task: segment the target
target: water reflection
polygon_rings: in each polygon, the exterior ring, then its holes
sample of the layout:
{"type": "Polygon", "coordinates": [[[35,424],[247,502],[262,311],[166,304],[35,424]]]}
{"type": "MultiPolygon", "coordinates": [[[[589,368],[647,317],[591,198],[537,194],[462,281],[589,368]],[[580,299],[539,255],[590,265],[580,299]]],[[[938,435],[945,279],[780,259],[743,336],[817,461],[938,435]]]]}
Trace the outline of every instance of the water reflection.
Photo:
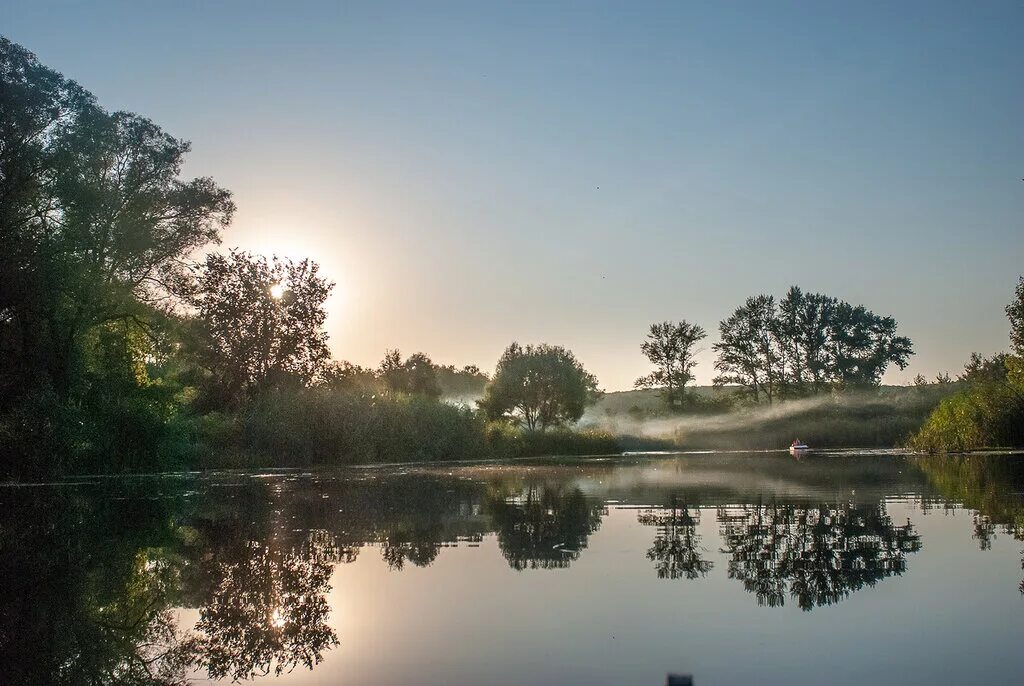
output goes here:
{"type": "Polygon", "coordinates": [[[905,525],[895,525],[882,505],[822,504],[812,508],[773,504],[719,508],[718,514],[725,552],[730,556],[728,567],[729,577],[741,581],[747,591],[755,594],[760,605],[783,606],[787,596],[792,597],[803,611],[838,602],[854,592],[890,576],[902,574],[906,568],[906,555],[921,550],[921,541],[909,519],[905,525]]]}
{"type": "Polygon", "coordinates": [[[705,576],[713,568],[713,562],[704,559],[703,553],[707,551],[701,545],[700,536],[696,532],[696,528],[700,521],[700,509],[690,508],[672,496],[669,506],[662,510],[645,510],[638,514],[638,522],[644,525],[658,527],[654,543],[647,553],[648,559],[654,561],[658,578],[671,579],[694,579],[705,576]]]}
{"type": "MultiPolygon", "coordinates": [[[[1024,464],[1024,459],[1002,455],[943,455],[917,458],[915,464],[927,477],[942,498],[929,503],[934,507],[947,507],[957,505],[973,510],[974,538],[981,550],[990,550],[993,542],[1000,533],[1024,542],[1024,464]]],[[[1024,595],[1024,578],[1018,588],[1024,595]]],[[[1024,549],[1020,566],[1024,569],[1024,549]]]]}
{"type": "Polygon", "coordinates": [[[351,556],[341,555],[332,535],[323,531],[311,532],[302,548],[284,554],[258,542],[247,544],[240,559],[217,564],[218,580],[201,609],[194,636],[185,644],[188,656],[196,666],[205,668],[211,678],[229,678],[236,681],[270,673],[280,674],[302,664],[309,668],[320,662],[325,651],[338,644],[337,636],[327,623],[330,609],[326,600],[333,564],[351,556]]]}
{"type": "Polygon", "coordinates": [[[586,548],[589,536],[599,528],[605,510],[602,504],[588,501],[578,487],[566,489],[556,484],[534,484],[515,494],[490,493],[486,501],[486,510],[491,516],[501,552],[512,568],[517,570],[532,569],[555,569],[567,567],[580,556],[582,550],[586,548]]]}
{"type": "Polygon", "coordinates": [[[612,509],[640,526],[614,530],[620,541],[641,534],[636,546],[659,579],[696,581],[720,574],[735,580],[763,606],[780,607],[789,602],[805,610],[839,602],[890,577],[908,573],[908,562],[924,543],[911,520],[894,521],[888,498],[908,494],[924,509],[969,510],[975,546],[989,551],[1001,535],[1024,541],[1024,461],[1014,457],[868,458],[816,462],[758,457],[641,460],[613,463],[549,462],[501,467],[260,475],[227,474],[190,478],[99,479],[56,487],[0,488],[0,577],[5,581],[0,606],[0,673],[5,683],[179,684],[196,675],[234,681],[316,667],[346,636],[335,629],[329,597],[340,566],[354,563],[375,547],[391,572],[430,566],[451,546],[479,546],[474,556],[499,555],[516,571],[568,569],[585,554],[612,509]]]}

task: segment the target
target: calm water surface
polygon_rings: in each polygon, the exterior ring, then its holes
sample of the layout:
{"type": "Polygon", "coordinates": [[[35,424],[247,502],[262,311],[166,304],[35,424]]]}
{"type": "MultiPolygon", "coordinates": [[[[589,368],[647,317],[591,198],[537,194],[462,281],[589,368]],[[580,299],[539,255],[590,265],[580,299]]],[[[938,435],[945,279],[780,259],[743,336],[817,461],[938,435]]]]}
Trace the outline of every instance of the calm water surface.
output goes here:
{"type": "Polygon", "coordinates": [[[667,672],[692,673],[698,684],[1024,684],[1022,557],[1024,545],[1024,455],[923,458],[831,452],[801,459],[779,454],[690,455],[369,468],[310,472],[273,472],[79,479],[59,484],[0,487],[0,568],[4,586],[0,610],[0,681],[7,683],[165,683],[246,680],[279,684],[663,684],[667,672]]]}

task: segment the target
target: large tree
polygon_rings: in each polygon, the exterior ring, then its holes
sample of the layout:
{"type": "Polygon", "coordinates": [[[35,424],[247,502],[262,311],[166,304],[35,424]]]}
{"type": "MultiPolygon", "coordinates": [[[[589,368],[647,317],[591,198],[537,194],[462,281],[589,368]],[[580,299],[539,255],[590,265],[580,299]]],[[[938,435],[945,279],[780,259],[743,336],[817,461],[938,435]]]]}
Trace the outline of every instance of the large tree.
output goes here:
{"type": "Polygon", "coordinates": [[[510,418],[520,422],[526,429],[543,431],[549,427],[574,422],[581,418],[587,405],[598,398],[597,379],[584,368],[572,352],[562,347],[544,344],[523,346],[514,342],[504,352],[498,363],[494,377],[485,390],[485,394],[479,405],[491,419],[510,418]]]}
{"type": "Polygon", "coordinates": [[[31,382],[49,385],[61,396],[73,391],[79,377],[83,342],[93,328],[117,320],[145,328],[145,309],[138,304],[163,302],[184,258],[197,248],[217,240],[221,228],[229,221],[234,208],[229,194],[207,178],[184,180],[178,178],[190,143],[170,136],[149,120],[127,112],[106,113],[82,87],[39,64],[31,52],[0,38],[0,235],[0,291],[4,345],[14,376],[32,375],[31,382]]]}
{"type": "Polygon", "coordinates": [[[193,287],[191,302],[196,309],[200,343],[198,354],[212,377],[211,390],[220,402],[230,405],[275,385],[297,383],[305,386],[318,377],[329,359],[327,336],[323,328],[326,317],[324,304],[333,287],[332,283],[319,276],[317,263],[307,259],[297,262],[275,258],[270,259],[233,250],[227,255],[209,254],[193,287]]]}
{"type": "Polygon", "coordinates": [[[714,380],[715,385],[732,384],[744,388],[755,402],[763,395],[769,403],[774,400],[779,390],[781,351],[777,339],[776,308],[774,298],[765,294],[750,298],[731,315],[719,325],[720,341],[713,346],[718,355],[715,367],[719,374],[714,380]]]}
{"type": "Polygon", "coordinates": [[[772,402],[776,399],[817,392],[828,387],[863,386],[878,385],[890,363],[905,369],[914,350],[908,338],[897,335],[896,319],[877,315],[861,305],[856,306],[822,294],[804,293],[794,286],[778,304],[772,296],[762,295],[750,298],[719,325],[720,341],[713,346],[718,354],[716,384],[735,384],[745,389],[755,401],[762,399],[772,402]]]}
{"type": "MultiPolygon", "coordinates": [[[[220,230],[229,222],[234,209],[229,193],[207,178],[183,179],[179,176],[190,144],[169,135],[148,119],[126,112],[107,112],[83,88],[41,64],[25,49],[0,37],[0,437],[1,444],[29,441],[41,447],[40,456],[58,452],[45,442],[57,436],[59,444],[81,446],[92,442],[77,434],[79,428],[94,435],[113,433],[104,426],[90,426],[106,409],[101,405],[113,394],[127,402],[138,393],[149,394],[144,364],[162,343],[156,321],[167,306],[182,273],[182,264],[194,250],[218,239],[220,230]],[[114,357],[98,346],[126,353],[114,357]]],[[[141,400],[140,411],[152,403],[141,400]]]]}
{"type": "Polygon", "coordinates": [[[692,372],[696,364],[694,357],[696,345],[707,336],[705,330],[701,327],[683,320],[677,323],[669,321],[651,324],[646,341],[641,346],[642,353],[658,368],[635,382],[635,388],[655,388],[664,389],[663,398],[670,407],[682,404],[686,386],[693,378],[692,372]]]}

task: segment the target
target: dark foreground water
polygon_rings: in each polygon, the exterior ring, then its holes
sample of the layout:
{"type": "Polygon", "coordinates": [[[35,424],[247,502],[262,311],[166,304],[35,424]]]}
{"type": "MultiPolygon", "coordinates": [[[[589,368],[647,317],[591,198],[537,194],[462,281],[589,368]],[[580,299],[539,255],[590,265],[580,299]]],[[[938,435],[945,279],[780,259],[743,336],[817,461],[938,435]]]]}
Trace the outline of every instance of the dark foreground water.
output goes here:
{"type": "Polygon", "coordinates": [[[1022,585],[1024,455],[927,458],[831,453],[797,459],[781,454],[663,456],[353,469],[341,471],[245,473],[80,479],[62,484],[0,487],[0,683],[151,683],[264,680],[284,684],[664,684],[667,672],[693,673],[696,684],[1024,684],[1024,600],[1022,585]]]}

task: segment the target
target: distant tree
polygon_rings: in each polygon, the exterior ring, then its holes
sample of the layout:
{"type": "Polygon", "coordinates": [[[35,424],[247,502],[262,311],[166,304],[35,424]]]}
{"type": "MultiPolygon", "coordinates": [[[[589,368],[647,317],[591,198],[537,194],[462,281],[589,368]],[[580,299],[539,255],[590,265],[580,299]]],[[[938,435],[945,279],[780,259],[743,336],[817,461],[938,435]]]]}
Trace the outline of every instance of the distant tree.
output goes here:
{"type": "Polygon", "coordinates": [[[499,360],[494,377],[485,390],[485,395],[479,404],[490,419],[511,418],[520,422],[526,429],[543,431],[549,427],[577,421],[581,417],[587,405],[597,400],[598,394],[596,378],[583,368],[572,352],[562,347],[544,344],[523,346],[512,342],[499,360]]]}
{"type": "Polygon", "coordinates": [[[706,337],[706,333],[702,327],[683,320],[677,323],[668,321],[651,325],[646,341],[640,346],[644,355],[658,368],[651,373],[635,381],[635,388],[655,388],[664,389],[663,398],[671,408],[684,400],[685,387],[693,378],[695,346],[706,337]]]}
{"type": "Polygon", "coordinates": [[[202,344],[199,351],[203,363],[212,375],[212,390],[223,403],[232,404],[272,386],[283,384],[308,385],[322,372],[329,358],[326,334],[323,327],[326,316],[324,304],[334,285],[318,275],[319,265],[307,259],[297,262],[275,258],[271,260],[244,252],[232,251],[227,255],[209,254],[193,287],[191,302],[198,311],[198,322],[202,344]]]}
{"type": "Polygon", "coordinates": [[[403,362],[399,350],[388,350],[378,369],[378,376],[388,391],[392,393],[403,393],[413,395],[421,395],[435,399],[441,395],[441,390],[437,380],[437,374],[434,365],[429,357],[422,353],[415,353],[403,362]]]}
{"type": "Polygon", "coordinates": [[[478,397],[482,395],[489,379],[486,373],[482,372],[476,365],[468,365],[458,370],[454,365],[443,365],[435,368],[439,385],[443,395],[455,397],[478,397]]]}
{"type": "Polygon", "coordinates": [[[861,306],[854,306],[844,302],[839,302],[826,328],[828,344],[827,376],[834,385],[878,385],[889,364],[894,364],[901,369],[905,369],[913,352],[912,344],[909,338],[896,335],[897,322],[891,317],[881,317],[861,306]]]}
{"type": "Polygon", "coordinates": [[[919,373],[914,377],[913,382],[915,386],[922,387],[929,385],[929,381],[924,375],[919,373]]]}
{"type": "Polygon", "coordinates": [[[785,380],[786,389],[791,393],[816,392],[824,388],[828,371],[827,348],[827,324],[830,320],[838,303],[837,299],[815,293],[804,293],[799,287],[793,286],[779,303],[778,323],[775,331],[779,338],[786,371],[785,380]]]}
{"type": "Polygon", "coordinates": [[[1006,308],[1006,313],[1010,323],[1010,336],[1011,346],[1015,355],[1024,357],[1024,276],[1020,276],[1014,294],[1014,299],[1006,308]]]}
{"type": "Polygon", "coordinates": [[[719,326],[720,341],[713,346],[718,354],[716,385],[735,384],[745,389],[755,401],[763,399],[771,403],[776,399],[817,392],[827,387],[877,385],[890,363],[905,369],[914,350],[908,338],[896,334],[897,322],[891,317],[881,317],[861,306],[857,306],[820,294],[806,294],[794,286],[777,306],[772,296],[762,295],[750,298],[719,326]]]}

